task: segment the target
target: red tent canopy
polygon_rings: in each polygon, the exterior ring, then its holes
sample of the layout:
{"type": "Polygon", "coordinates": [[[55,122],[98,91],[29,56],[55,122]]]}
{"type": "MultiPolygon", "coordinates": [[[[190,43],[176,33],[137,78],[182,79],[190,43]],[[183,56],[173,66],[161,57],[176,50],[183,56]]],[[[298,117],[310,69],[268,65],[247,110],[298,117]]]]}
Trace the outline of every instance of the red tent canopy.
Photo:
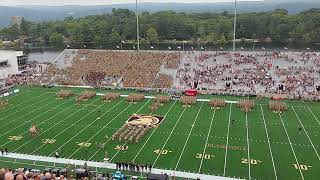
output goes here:
{"type": "Polygon", "coordinates": [[[196,96],[197,95],[197,91],[193,89],[189,89],[185,91],[185,95],[190,96],[196,96]]]}

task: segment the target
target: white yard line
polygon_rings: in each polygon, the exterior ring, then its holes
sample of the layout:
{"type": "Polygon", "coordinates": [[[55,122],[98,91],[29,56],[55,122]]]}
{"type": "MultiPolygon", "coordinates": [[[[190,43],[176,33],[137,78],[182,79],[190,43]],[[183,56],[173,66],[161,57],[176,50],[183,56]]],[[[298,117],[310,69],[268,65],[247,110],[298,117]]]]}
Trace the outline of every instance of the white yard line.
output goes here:
{"type": "MultiPolygon", "coordinates": [[[[60,104],[56,106],[52,108],[51,108],[48,110],[38,115],[27,121],[25,121],[19,125],[12,129],[8,131],[6,131],[6,133],[1,134],[0,137],[2,137],[7,134],[20,127],[26,124],[48,112],[56,108],[57,107],[61,106],[61,104],[60,104]]],[[[55,102],[56,101],[53,101],[41,107],[37,108],[34,110],[21,116],[15,120],[5,124],[5,125],[1,126],[0,128],[8,124],[14,122],[19,119],[25,116],[26,115],[31,113],[46,106],[55,102]]]]}
{"type": "Polygon", "coordinates": [[[267,128],[264,114],[263,109],[261,104],[260,106],[262,113],[263,120],[265,129],[268,142],[269,149],[272,162],[273,166],[273,168],[275,176],[275,180],[276,180],[278,179],[276,170],[274,160],[272,151],[270,143],[270,141],[267,128]]]}
{"type": "MultiPolygon", "coordinates": [[[[28,100],[27,101],[23,101],[20,103],[14,104],[13,106],[9,106],[8,108],[3,109],[2,113],[3,112],[7,112],[5,111],[13,109],[22,104],[24,104],[33,100],[37,98],[43,96],[41,95],[47,94],[45,93],[38,96],[34,97],[32,97],[28,100]]],[[[11,100],[11,99],[15,98],[17,98],[17,97],[22,95],[23,94],[27,94],[25,93],[29,92],[29,90],[24,91],[26,92],[20,93],[17,95],[12,95],[14,96],[9,95],[8,98],[11,98],[7,100],[9,101],[9,105],[11,100]]],[[[1,96],[0,98],[1,100],[1,96]]]]}
{"type": "MultiPolygon", "coordinates": [[[[163,146],[162,147],[160,152],[162,152],[170,138],[171,138],[171,136],[180,120],[181,120],[182,116],[184,113],[187,107],[186,106],[180,115],[178,119],[170,133],[163,146]]],[[[154,166],[156,163],[161,154],[162,153],[158,153],[158,154],[154,162],[153,163],[152,167],[154,167],[154,166]]]]}
{"type": "MultiPolygon", "coordinates": [[[[60,113],[55,114],[49,118],[42,122],[36,125],[38,126],[46,122],[59,114],[60,114],[65,111],[71,108],[73,106],[70,106],[70,107],[64,110],[59,112],[60,113]]],[[[60,104],[59,106],[64,104],[74,99],[75,98],[73,98],[69,99],[70,100],[63,102],[65,103],[60,104]]],[[[8,143],[13,142],[11,140],[7,142],[2,145],[3,146],[7,145],[8,143]]],[[[24,133],[20,134],[21,136],[29,132],[29,130],[25,131],[24,133]]],[[[33,139],[33,138],[29,140],[30,141],[34,140],[33,139]]],[[[57,108],[56,106],[55,110],[57,108]]]]}
{"type": "Polygon", "coordinates": [[[248,165],[249,180],[251,180],[251,166],[250,151],[250,147],[249,138],[249,134],[248,119],[248,113],[246,113],[246,128],[247,134],[246,132],[247,136],[247,149],[248,147],[247,151],[248,165]]]}
{"type": "MultiPolygon", "coordinates": [[[[60,135],[70,128],[72,127],[80,121],[86,117],[97,109],[101,107],[103,104],[99,106],[95,109],[94,109],[81,118],[79,119],[68,127],[53,137],[53,139],[60,135]]],[[[31,154],[35,154],[34,153],[45,145],[47,144],[43,144],[37,148],[33,151],[32,150],[31,154]]],[[[99,99],[96,100],[88,104],[88,106],[93,103],[98,101],[99,99]]],[[[87,107],[86,105],[85,107],[87,107]]]]}
{"type": "Polygon", "coordinates": [[[293,110],[296,116],[299,121],[299,122],[308,138],[310,143],[311,143],[311,145],[313,148],[318,158],[319,161],[320,159],[319,155],[312,141],[309,136],[309,135],[306,130],[301,121],[294,108],[292,107],[293,110]]]}
{"type": "MultiPolygon", "coordinates": [[[[75,115],[75,114],[89,106],[92,103],[88,103],[90,104],[84,106],[71,114],[59,121],[54,123],[53,126],[49,126],[51,127],[42,132],[37,136],[39,136],[59,125],[60,125],[60,123],[72,116],[75,115]]],[[[14,150],[12,151],[14,152],[21,148],[30,142],[34,140],[32,139],[31,139],[25,143],[14,150]]],[[[63,111],[62,111],[57,114],[60,114],[65,111],[72,108],[74,106],[76,106],[76,104],[73,105],[63,111]]]]}
{"type": "Polygon", "coordinates": [[[227,158],[228,150],[229,140],[230,126],[231,118],[231,114],[232,104],[230,104],[229,120],[228,124],[227,137],[226,149],[225,153],[224,168],[223,176],[226,176],[226,172],[227,158]]]}
{"type": "MultiPolygon", "coordinates": [[[[282,118],[279,112],[279,116],[284,129],[289,142],[289,144],[293,153],[293,154],[295,158],[296,164],[297,162],[298,167],[300,167],[300,165],[298,161],[297,157],[293,148],[290,138],[288,134],[282,118]]],[[[304,177],[302,172],[300,168],[298,168],[301,176],[303,180],[304,180],[304,177]]]]}
{"type": "Polygon", "coordinates": [[[194,120],[191,128],[186,141],[183,147],[182,152],[181,152],[174,170],[177,170],[177,168],[180,162],[181,158],[183,155],[188,142],[191,134],[193,130],[194,127],[199,115],[201,110],[204,103],[203,101],[202,103],[194,120]]]}
{"type": "MultiPolygon", "coordinates": [[[[1,119],[5,119],[5,118],[10,116],[25,109],[35,105],[36,104],[37,104],[50,98],[49,96],[48,98],[46,98],[40,101],[38,101],[30,105],[18,110],[19,111],[16,111],[5,116],[0,118],[1,119]]],[[[0,128],[6,125],[7,124],[0,126],[0,128]]],[[[39,97],[43,95],[45,94],[40,95],[39,97]]],[[[38,98],[36,97],[37,98],[32,98],[34,99],[38,98]]],[[[13,107],[16,108],[16,106],[13,107]]],[[[24,115],[26,115],[25,113],[24,115]]],[[[10,123],[9,121],[8,123],[10,123]]]]}
{"type": "MultiPolygon", "coordinates": [[[[83,129],[80,131],[71,138],[67,139],[69,140],[67,141],[63,144],[60,146],[49,155],[50,156],[52,156],[57,150],[62,148],[63,147],[72,140],[80,134],[85,130],[91,126],[93,124],[99,120],[101,120],[97,118],[93,121],[88,125],[87,124],[85,128],[81,128],[83,129]]],[[[105,114],[116,107],[117,106],[123,101],[126,99],[124,99],[122,100],[115,105],[108,111],[105,113],[103,114],[105,114]]],[[[130,105],[126,107],[121,113],[125,111],[126,109],[130,107],[130,105]]],[[[102,106],[103,105],[99,106],[94,110],[101,108],[102,106]]]]}
{"type": "Polygon", "coordinates": [[[308,107],[309,110],[315,119],[318,123],[320,126],[320,121],[318,119],[314,114],[310,108],[308,107]]]}
{"type": "MultiPolygon", "coordinates": [[[[91,140],[98,134],[103,130],[112,122],[120,115],[124,112],[130,107],[132,106],[130,105],[128,106],[119,113],[104,126],[92,136],[85,142],[87,143],[91,140]]],[[[120,102],[106,112],[101,115],[101,117],[108,113],[109,112],[121,102],[123,101],[120,101],[120,102]]],[[[79,151],[82,147],[80,146],[77,150],[72,153],[68,158],[71,158],[75,153],[79,151]]],[[[91,125],[88,126],[84,128],[85,129],[91,126],[91,125]]],[[[72,139],[76,136],[78,135],[75,135],[72,139]]]]}
{"type": "MultiPolygon", "coordinates": [[[[151,138],[152,136],[155,132],[159,126],[157,126],[145,142],[138,152],[133,159],[132,162],[136,161],[135,160],[144,148],[145,146],[151,138]]],[[[166,118],[168,114],[171,110],[173,106],[174,106],[177,101],[175,101],[168,111],[166,113],[164,116],[163,120],[162,120],[163,122],[166,118]]]]}
{"type": "Polygon", "coordinates": [[[198,168],[198,173],[200,173],[202,166],[204,158],[205,152],[206,152],[207,144],[209,139],[212,126],[214,117],[215,117],[216,110],[215,108],[211,119],[211,120],[209,128],[207,135],[207,137],[204,148],[202,155],[202,156],[199,169],[198,168]]]}
{"type": "MultiPolygon", "coordinates": [[[[139,113],[137,112],[141,111],[141,109],[143,109],[145,105],[149,103],[151,100],[150,98],[150,100],[146,102],[143,106],[138,109],[135,113],[139,113]]],[[[114,156],[110,159],[110,162],[114,159],[121,150],[118,150],[114,156]]],[[[126,141],[122,146],[124,146],[128,143],[126,141]]],[[[109,141],[111,138],[108,140],[109,141]]]]}

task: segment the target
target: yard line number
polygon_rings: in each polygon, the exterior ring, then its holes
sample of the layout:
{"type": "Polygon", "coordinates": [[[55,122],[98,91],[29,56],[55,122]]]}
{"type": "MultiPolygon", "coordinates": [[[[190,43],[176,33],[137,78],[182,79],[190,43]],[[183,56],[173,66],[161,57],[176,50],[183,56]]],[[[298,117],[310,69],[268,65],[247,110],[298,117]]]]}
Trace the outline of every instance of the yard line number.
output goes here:
{"type": "Polygon", "coordinates": [[[212,158],[210,157],[216,157],[214,155],[210,154],[201,153],[197,153],[196,156],[197,159],[203,159],[201,158],[206,159],[208,160],[212,158]]]}
{"type": "Polygon", "coordinates": [[[301,164],[297,165],[299,164],[293,164],[295,169],[298,169],[299,171],[299,169],[307,171],[308,170],[310,170],[308,169],[312,167],[312,166],[301,164]]]}
{"type": "Polygon", "coordinates": [[[173,151],[162,149],[164,150],[158,149],[152,152],[154,152],[154,153],[162,155],[167,155],[167,154],[172,152],[173,151]]]}
{"type": "Polygon", "coordinates": [[[117,145],[114,149],[116,150],[123,151],[127,150],[128,148],[128,146],[121,145],[117,145]]]}
{"type": "Polygon", "coordinates": [[[263,162],[261,160],[251,159],[248,160],[247,158],[242,158],[242,162],[241,160],[242,164],[249,164],[250,163],[252,165],[258,165],[256,164],[263,162]]]}

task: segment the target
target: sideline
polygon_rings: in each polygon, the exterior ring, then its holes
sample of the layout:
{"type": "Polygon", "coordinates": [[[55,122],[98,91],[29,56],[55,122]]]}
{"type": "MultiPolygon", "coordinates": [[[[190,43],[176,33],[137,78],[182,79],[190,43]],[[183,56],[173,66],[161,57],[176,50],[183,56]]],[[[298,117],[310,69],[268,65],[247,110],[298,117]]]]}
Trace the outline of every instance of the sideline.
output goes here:
{"type": "MultiPolygon", "coordinates": [[[[68,159],[62,158],[58,158],[43,156],[30,155],[26,154],[14,153],[10,153],[9,154],[5,154],[1,157],[11,158],[14,159],[19,159],[37,161],[56,163],[64,164],[81,165],[79,166],[84,165],[85,162],[87,162],[87,165],[91,167],[102,168],[112,169],[115,170],[116,168],[116,164],[105,162],[86,161],[82,160],[68,159]]],[[[157,174],[163,174],[165,173],[169,175],[174,175],[178,177],[188,178],[192,178],[195,179],[199,178],[202,180],[237,180],[239,179],[224,177],[208,175],[193,173],[177,171],[168,170],[164,169],[159,169],[153,168],[150,172],[157,174]]]]}

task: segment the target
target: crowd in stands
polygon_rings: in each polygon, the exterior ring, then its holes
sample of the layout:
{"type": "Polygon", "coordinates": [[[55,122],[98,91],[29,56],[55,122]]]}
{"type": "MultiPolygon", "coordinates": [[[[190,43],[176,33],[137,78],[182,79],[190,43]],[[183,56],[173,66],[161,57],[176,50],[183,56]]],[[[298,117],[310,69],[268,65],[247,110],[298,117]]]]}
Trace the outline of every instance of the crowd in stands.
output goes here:
{"type": "Polygon", "coordinates": [[[291,95],[295,97],[310,96],[320,96],[319,84],[320,80],[320,54],[312,52],[269,52],[242,52],[234,54],[231,52],[215,52],[213,53],[207,53],[195,54],[191,53],[187,54],[185,59],[177,70],[176,78],[180,84],[176,85],[185,88],[197,88],[217,91],[261,93],[274,93],[291,95]]]}
{"type": "Polygon", "coordinates": [[[115,83],[120,84],[124,87],[167,87],[172,83],[170,78],[165,78],[161,75],[157,75],[160,70],[160,66],[164,66],[166,68],[177,68],[180,58],[180,53],[170,53],[148,52],[125,52],[103,51],[82,50],[78,50],[73,58],[70,66],[63,70],[51,66],[47,69],[45,74],[48,74],[55,79],[50,79],[60,84],[86,85],[88,84],[87,77],[90,76],[90,79],[98,82],[95,86],[102,86],[111,85],[115,83]],[[156,77],[158,81],[155,81],[156,77]]]}
{"type": "Polygon", "coordinates": [[[320,95],[320,57],[319,53],[311,52],[278,52],[280,51],[272,52],[263,51],[257,52],[247,52],[243,51],[235,53],[219,51],[220,52],[189,52],[185,53],[171,52],[144,52],[122,51],[98,51],[84,49],[86,50],[69,50],[73,55],[61,57],[63,58],[71,58],[68,66],[64,68],[60,68],[53,64],[42,65],[41,70],[34,68],[27,73],[20,75],[13,75],[7,78],[4,83],[0,81],[0,90],[4,85],[21,84],[37,85],[44,84],[88,85],[98,87],[112,86],[123,87],[154,88],[163,88],[182,89],[195,88],[209,90],[216,92],[246,92],[254,94],[267,93],[287,94],[296,97],[310,96],[317,97],[320,95]],[[167,73],[160,68],[173,69],[173,74],[167,73]]]}
{"type": "Polygon", "coordinates": [[[42,173],[38,173],[32,172],[23,168],[13,170],[5,168],[1,168],[3,169],[0,169],[0,180],[67,180],[67,178],[62,175],[51,174],[50,172],[42,173]]]}

